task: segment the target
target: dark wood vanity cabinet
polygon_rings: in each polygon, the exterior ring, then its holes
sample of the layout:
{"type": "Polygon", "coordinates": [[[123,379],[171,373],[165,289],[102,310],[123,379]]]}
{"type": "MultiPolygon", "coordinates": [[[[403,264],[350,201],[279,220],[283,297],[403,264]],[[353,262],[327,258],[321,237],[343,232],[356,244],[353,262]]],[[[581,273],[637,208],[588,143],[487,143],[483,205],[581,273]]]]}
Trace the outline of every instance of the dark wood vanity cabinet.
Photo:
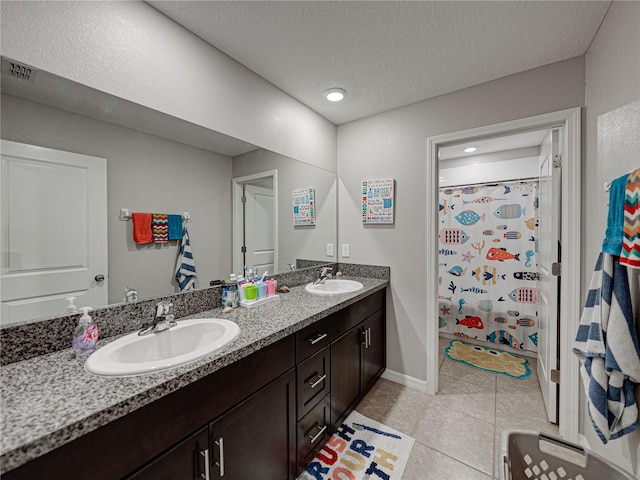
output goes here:
{"type": "Polygon", "coordinates": [[[203,428],[195,433],[163,455],[149,464],[137,473],[128,478],[130,480],[191,480],[206,479],[208,474],[210,454],[209,453],[209,437],[207,428],[203,428]]]}
{"type": "Polygon", "coordinates": [[[3,475],[3,480],[51,478],[106,480],[125,478],[132,480],[202,480],[206,479],[239,480],[295,480],[385,368],[385,291],[381,290],[205,377],[74,440],[3,475]],[[91,470],[87,471],[86,459],[90,459],[91,470]]]}

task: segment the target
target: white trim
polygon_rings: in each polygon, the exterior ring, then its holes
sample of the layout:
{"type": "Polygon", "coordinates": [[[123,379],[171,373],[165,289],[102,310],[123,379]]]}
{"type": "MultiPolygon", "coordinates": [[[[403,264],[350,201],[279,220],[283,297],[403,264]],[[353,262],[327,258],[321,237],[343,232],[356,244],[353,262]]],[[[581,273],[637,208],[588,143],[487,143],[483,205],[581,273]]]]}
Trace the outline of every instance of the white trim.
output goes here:
{"type": "Polygon", "coordinates": [[[278,227],[278,192],[277,169],[235,178],[232,179],[232,268],[234,273],[243,267],[240,257],[240,252],[237,247],[240,243],[243,231],[242,218],[242,210],[237,207],[241,204],[241,199],[243,192],[243,184],[265,178],[272,178],[273,184],[274,206],[274,221],[276,226],[274,230],[274,268],[277,272],[279,261],[278,227]]]}
{"type": "Polygon", "coordinates": [[[563,162],[562,187],[562,220],[561,231],[563,259],[562,263],[560,321],[560,363],[562,367],[559,402],[559,432],[566,440],[577,443],[579,430],[579,363],[571,349],[580,318],[580,282],[581,172],[581,111],[580,107],[557,112],[431,137],[427,141],[427,166],[426,185],[433,188],[427,190],[426,217],[426,248],[431,254],[426,257],[427,279],[427,317],[426,321],[427,335],[427,376],[426,385],[428,393],[435,394],[438,389],[438,338],[437,265],[438,171],[437,150],[443,146],[497,136],[547,128],[563,128],[562,142],[563,162]]]}
{"type": "Polygon", "coordinates": [[[386,369],[381,376],[382,378],[421,392],[427,392],[427,388],[426,381],[415,378],[392,370],[386,369]]]}

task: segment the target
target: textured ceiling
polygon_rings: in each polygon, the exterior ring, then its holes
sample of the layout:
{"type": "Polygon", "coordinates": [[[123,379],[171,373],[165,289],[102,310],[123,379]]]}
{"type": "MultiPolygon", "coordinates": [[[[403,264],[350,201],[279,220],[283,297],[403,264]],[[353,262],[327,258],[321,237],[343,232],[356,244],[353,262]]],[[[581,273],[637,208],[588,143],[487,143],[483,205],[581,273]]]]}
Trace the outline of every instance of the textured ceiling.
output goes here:
{"type": "Polygon", "coordinates": [[[611,1],[576,1],[290,1],[149,1],[150,4],[183,26],[334,123],[340,124],[526,70],[585,54],[607,10],[611,1]],[[349,91],[346,100],[338,104],[331,104],[322,97],[322,92],[331,87],[340,87],[349,91]]]}

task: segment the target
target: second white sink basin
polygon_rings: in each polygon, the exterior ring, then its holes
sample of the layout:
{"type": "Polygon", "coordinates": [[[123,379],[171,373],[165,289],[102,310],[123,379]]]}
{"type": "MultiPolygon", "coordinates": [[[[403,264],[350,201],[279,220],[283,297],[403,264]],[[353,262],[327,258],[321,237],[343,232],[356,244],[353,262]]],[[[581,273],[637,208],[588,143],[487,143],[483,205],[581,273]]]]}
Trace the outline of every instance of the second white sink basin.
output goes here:
{"type": "Polygon", "coordinates": [[[237,324],[228,320],[208,318],[178,321],[177,326],[161,332],[141,336],[134,332],[108,344],[91,354],[85,363],[85,369],[90,373],[106,376],[124,376],[151,373],[176,367],[203,357],[223,347],[236,338],[240,330],[237,324]]]}
{"type": "Polygon", "coordinates": [[[344,279],[329,279],[324,282],[325,283],[317,284],[310,283],[305,286],[305,290],[310,293],[320,295],[330,295],[350,293],[355,292],[363,288],[363,284],[359,281],[344,279]]]}

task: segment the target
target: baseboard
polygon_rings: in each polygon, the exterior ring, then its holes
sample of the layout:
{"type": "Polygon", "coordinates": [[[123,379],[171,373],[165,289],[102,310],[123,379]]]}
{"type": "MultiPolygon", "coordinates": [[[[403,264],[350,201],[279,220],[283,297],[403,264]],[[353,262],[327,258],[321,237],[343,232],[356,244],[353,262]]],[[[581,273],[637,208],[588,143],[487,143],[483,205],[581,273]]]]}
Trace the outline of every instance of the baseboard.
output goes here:
{"type": "Polygon", "coordinates": [[[427,385],[425,380],[421,380],[392,370],[386,369],[381,376],[383,378],[390,381],[406,386],[415,390],[423,392],[427,392],[427,385]]]}

